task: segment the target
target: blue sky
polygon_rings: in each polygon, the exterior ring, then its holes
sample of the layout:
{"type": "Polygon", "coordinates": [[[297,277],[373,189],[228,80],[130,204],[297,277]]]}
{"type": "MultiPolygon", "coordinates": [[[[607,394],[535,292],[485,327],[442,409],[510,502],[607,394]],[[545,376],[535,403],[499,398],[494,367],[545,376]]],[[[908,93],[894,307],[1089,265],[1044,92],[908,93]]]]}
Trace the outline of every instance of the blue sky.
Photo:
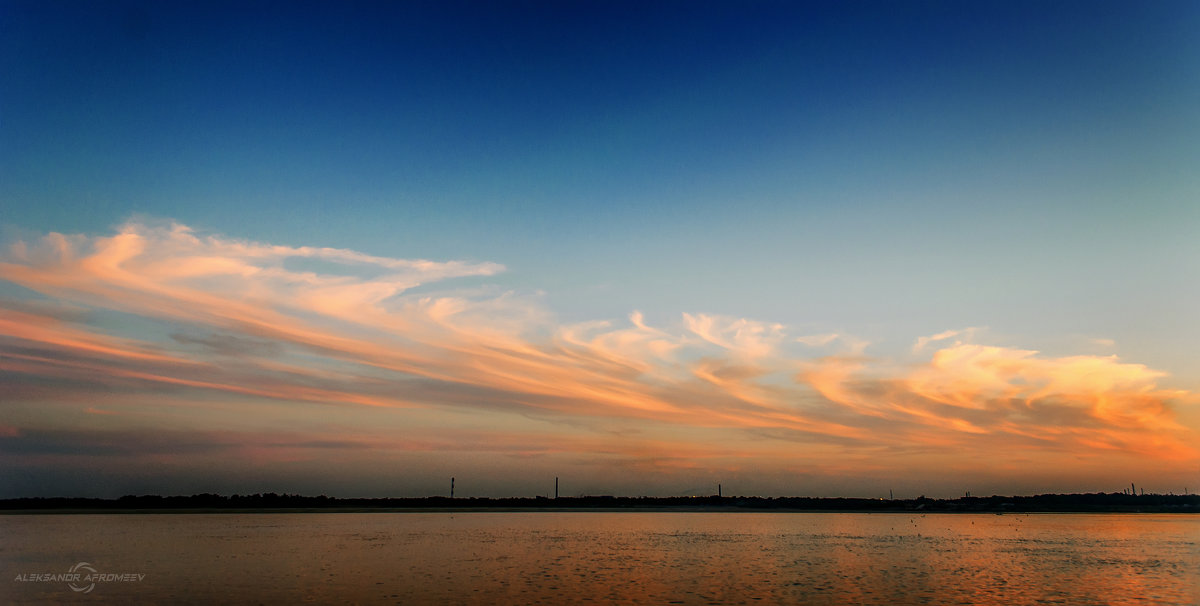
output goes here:
{"type": "MultiPolygon", "coordinates": [[[[1166,373],[1157,384],[1183,390],[1200,390],[1195,309],[1200,308],[1200,110],[1200,7],[1190,2],[928,3],[398,3],[106,3],[9,1],[0,6],[0,213],[4,243],[31,242],[50,232],[104,237],[129,224],[177,223],[231,241],[346,249],[384,258],[502,264],[505,271],[413,286],[413,295],[449,287],[526,300],[551,321],[533,332],[589,321],[623,322],[635,310],[650,324],[686,333],[681,314],[706,314],[785,326],[789,336],[836,334],[867,344],[857,352],[893,363],[919,363],[930,355],[910,351],[919,337],[970,329],[976,343],[1055,356],[1111,356],[1166,373]]],[[[154,340],[192,319],[146,320],[145,314],[112,302],[92,321],[104,330],[154,340]]],[[[61,297],[10,278],[0,288],[9,298],[61,297]]],[[[149,242],[170,238],[137,228],[149,242]]],[[[1192,430],[1197,416],[1181,406],[1192,430]]]]}

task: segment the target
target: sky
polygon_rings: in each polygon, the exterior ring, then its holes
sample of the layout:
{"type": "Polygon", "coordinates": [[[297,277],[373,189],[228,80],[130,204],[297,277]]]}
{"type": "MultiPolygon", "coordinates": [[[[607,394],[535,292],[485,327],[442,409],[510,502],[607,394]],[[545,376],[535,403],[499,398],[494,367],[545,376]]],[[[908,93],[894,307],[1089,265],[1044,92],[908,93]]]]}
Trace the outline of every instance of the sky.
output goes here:
{"type": "Polygon", "coordinates": [[[444,495],[501,497],[560,494],[681,495],[753,495],[899,497],[1118,491],[1130,484],[1162,493],[1200,489],[1200,40],[1200,4],[1192,2],[402,2],[0,2],[0,497],[277,492],[379,497],[444,495]]]}

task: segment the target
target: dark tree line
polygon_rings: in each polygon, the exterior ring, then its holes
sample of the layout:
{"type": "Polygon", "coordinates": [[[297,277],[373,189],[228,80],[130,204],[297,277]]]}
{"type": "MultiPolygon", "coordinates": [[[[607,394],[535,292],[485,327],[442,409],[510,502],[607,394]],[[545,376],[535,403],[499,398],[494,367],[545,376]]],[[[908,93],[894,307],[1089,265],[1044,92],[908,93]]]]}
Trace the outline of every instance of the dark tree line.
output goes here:
{"type": "Polygon", "coordinates": [[[1053,494],[1020,496],[963,497],[955,499],[886,499],[787,497],[640,497],[595,496],[551,498],[542,497],[490,498],[450,498],[441,496],[417,498],[341,498],[270,493],[226,496],[204,493],[189,496],[129,495],[114,499],[58,497],[46,498],[21,498],[0,500],[0,511],[56,510],[83,510],[142,511],[199,509],[232,511],[290,509],[318,510],[329,509],[465,509],[488,508],[541,509],[661,509],[762,510],[885,512],[894,511],[961,512],[1200,512],[1200,495],[1127,494],[1123,493],[1053,494]]]}

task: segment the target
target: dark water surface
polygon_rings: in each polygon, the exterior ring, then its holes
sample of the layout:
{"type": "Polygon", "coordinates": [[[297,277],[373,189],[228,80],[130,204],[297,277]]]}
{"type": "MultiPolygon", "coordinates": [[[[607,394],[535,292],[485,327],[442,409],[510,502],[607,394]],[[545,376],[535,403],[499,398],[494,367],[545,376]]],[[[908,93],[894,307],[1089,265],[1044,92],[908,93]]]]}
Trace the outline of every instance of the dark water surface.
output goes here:
{"type": "Polygon", "coordinates": [[[0,515],[0,558],[6,578],[0,580],[0,603],[250,603],[528,604],[1200,604],[1200,516],[1135,514],[1039,514],[1023,515],[921,514],[614,512],[399,513],[0,515]],[[33,575],[66,574],[76,566],[79,582],[33,575]],[[87,582],[88,568],[107,577],[87,582]]]}

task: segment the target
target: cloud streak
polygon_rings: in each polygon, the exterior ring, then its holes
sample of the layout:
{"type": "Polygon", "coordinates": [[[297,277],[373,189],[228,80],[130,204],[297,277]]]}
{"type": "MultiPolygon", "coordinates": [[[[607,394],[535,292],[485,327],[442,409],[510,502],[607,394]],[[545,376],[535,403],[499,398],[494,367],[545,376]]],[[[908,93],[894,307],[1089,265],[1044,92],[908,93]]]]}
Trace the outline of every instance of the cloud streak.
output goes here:
{"type": "MultiPolygon", "coordinates": [[[[1180,424],[1173,409],[1196,404],[1195,394],[1157,387],[1164,373],[1110,356],[1043,357],[1037,351],[973,344],[974,328],[918,338],[908,361],[866,357],[864,340],[837,334],[799,336],[781,324],[700,313],[682,313],[677,324],[655,327],[635,310],[627,320],[558,325],[536,297],[484,288],[455,288],[450,280],[488,278],[505,270],[496,263],[391,259],[342,249],[278,246],[201,234],[181,224],[130,222],[108,237],[54,234],[11,246],[0,263],[0,278],[41,294],[44,299],[0,299],[0,379],[25,402],[83,402],[88,392],[160,393],[201,408],[212,398],[334,406],[327,418],[337,420],[343,406],[421,411],[428,443],[449,449],[467,414],[489,419],[495,429],[470,434],[475,441],[499,445],[529,440],[530,417],[562,427],[551,451],[677,462],[710,460],[705,448],[724,459],[786,468],[790,461],[837,463],[889,453],[920,471],[934,472],[937,459],[1005,452],[1033,459],[1148,460],[1180,467],[1197,463],[1196,429],[1180,424]],[[638,439],[618,438],[617,427],[637,427],[638,439]],[[835,348],[841,342],[846,348],[813,358],[814,348],[835,348]],[[722,436],[723,448],[711,448],[712,431],[722,436]],[[957,337],[922,359],[927,349],[957,337]]],[[[68,432],[49,413],[23,421],[34,432],[68,432]]],[[[123,423],[129,416],[110,405],[91,408],[91,418],[123,423]]],[[[383,452],[385,436],[364,443],[383,452]]],[[[334,433],[332,445],[355,437],[334,433]]]]}

